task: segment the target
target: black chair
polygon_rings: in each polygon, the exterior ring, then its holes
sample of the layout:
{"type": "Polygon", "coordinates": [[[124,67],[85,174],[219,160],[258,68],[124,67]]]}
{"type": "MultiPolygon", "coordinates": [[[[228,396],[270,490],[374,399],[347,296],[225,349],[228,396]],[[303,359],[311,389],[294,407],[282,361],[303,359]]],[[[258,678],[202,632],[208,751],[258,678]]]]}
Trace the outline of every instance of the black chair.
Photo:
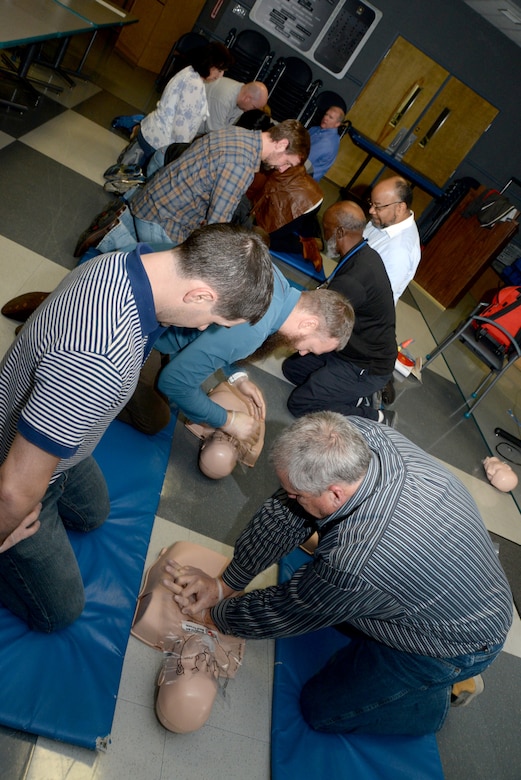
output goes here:
{"type": "Polygon", "coordinates": [[[209,42],[204,36],[193,32],[189,32],[182,35],[176,42],[172,48],[155,82],[157,89],[162,92],[169,80],[177,73],[189,64],[187,58],[187,54],[198,48],[206,46],[209,42]]]}
{"type": "Polygon", "coordinates": [[[296,57],[279,58],[265,81],[269,93],[268,104],[271,110],[272,118],[279,122],[291,118],[300,120],[305,113],[322,84],[321,79],[313,80],[313,74],[311,68],[302,60],[296,57]]]}
{"type": "Polygon", "coordinates": [[[224,43],[232,52],[235,62],[228,70],[226,74],[228,77],[244,83],[255,81],[264,81],[274,55],[267,38],[259,32],[252,30],[244,30],[237,34],[237,29],[231,29],[224,43]]]}
{"type": "Polygon", "coordinates": [[[331,106],[336,106],[342,109],[345,115],[347,110],[347,106],[344,99],[336,92],[325,90],[327,91],[318,92],[307,107],[306,111],[301,120],[306,127],[319,125],[324,114],[331,106]]]}
{"type": "Polygon", "coordinates": [[[466,400],[467,405],[471,399],[476,399],[464,416],[468,418],[500,378],[521,356],[521,339],[517,339],[495,320],[479,315],[482,310],[490,304],[481,302],[465,320],[448,336],[443,340],[433,352],[426,356],[423,368],[427,366],[451,344],[458,339],[480,360],[488,367],[489,372],[466,400]],[[510,346],[504,351],[498,350],[496,345],[485,337],[479,337],[479,328],[473,327],[475,322],[480,323],[487,323],[500,330],[507,336],[510,346]]]}

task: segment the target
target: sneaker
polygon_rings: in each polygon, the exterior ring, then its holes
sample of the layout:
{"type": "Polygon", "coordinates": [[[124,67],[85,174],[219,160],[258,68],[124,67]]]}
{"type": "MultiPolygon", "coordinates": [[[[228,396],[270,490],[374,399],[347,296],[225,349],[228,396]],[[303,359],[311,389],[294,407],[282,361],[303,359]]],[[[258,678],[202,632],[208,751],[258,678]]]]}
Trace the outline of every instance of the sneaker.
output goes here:
{"type": "Polygon", "coordinates": [[[382,400],[383,404],[387,406],[391,405],[395,401],[396,397],[396,393],[394,385],[394,381],[392,377],[382,390],[382,400]]]}
{"type": "Polygon", "coordinates": [[[452,687],[451,698],[451,706],[456,707],[461,706],[465,706],[478,695],[484,691],[484,683],[481,674],[468,679],[455,684],[452,687]]]}
{"type": "Polygon", "coordinates": [[[380,422],[387,425],[392,428],[395,428],[397,423],[398,417],[397,413],[393,411],[387,410],[379,410],[379,416],[381,415],[383,419],[379,419],[379,423],[380,422]]]}
{"type": "Polygon", "coordinates": [[[123,178],[119,179],[106,181],[103,188],[107,192],[123,195],[135,187],[142,187],[146,182],[145,176],[143,176],[130,179],[123,178]]]}
{"type": "Polygon", "coordinates": [[[111,166],[105,171],[103,175],[106,180],[111,180],[123,178],[131,179],[132,178],[138,178],[143,176],[143,170],[139,165],[133,164],[116,164],[111,166]]]}
{"type": "Polygon", "coordinates": [[[381,409],[382,405],[382,393],[381,391],[377,391],[372,394],[371,399],[371,404],[372,408],[377,410],[381,409]]]}

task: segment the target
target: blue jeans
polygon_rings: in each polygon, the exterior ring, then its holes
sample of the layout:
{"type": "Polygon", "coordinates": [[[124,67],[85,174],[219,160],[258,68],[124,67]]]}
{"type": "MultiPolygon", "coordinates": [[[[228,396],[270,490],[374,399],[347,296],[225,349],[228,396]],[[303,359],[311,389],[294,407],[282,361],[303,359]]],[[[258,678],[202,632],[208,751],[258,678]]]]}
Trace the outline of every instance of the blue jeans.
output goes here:
{"type": "Polygon", "coordinates": [[[502,644],[486,648],[471,654],[450,658],[435,658],[398,651],[366,637],[352,639],[346,647],[335,653],[323,669],[306,683],[301,694],[301,709],[306,722],[317,731],[332,733],[360,733],[398,735],[422,735],[439,731],[448,713],[452,684],[478,674],[491,664],[501,649],[502,644]]]}
{"type": "Polygon", "coordinates": [[[117,225],[105,235],[97,246],[101,253],[108,253],[116,250],[127,251],[133,250],[139,242],[158,245],[162,248],[169,248],[174,245],[164,230],[159,224],[138,219],[133,217],[128,206],[120,216],[117,225]]]}
{"type": "Polygon", "coordinates": [[[27,623],[31,629],[47,633],[61,629],[75,621],[83,610],[85,602],[84,588],[79,568],[65,529],[88,532],[102,525],[109,513],[110,505],[107,487],[102,472],[93,457],[89,457],[64,473],[49,486],[42,500],[42,508],[39,518],[42,525],[34,535],[20,542],[0,555],[0,600],[4,606],[27,623]]]}

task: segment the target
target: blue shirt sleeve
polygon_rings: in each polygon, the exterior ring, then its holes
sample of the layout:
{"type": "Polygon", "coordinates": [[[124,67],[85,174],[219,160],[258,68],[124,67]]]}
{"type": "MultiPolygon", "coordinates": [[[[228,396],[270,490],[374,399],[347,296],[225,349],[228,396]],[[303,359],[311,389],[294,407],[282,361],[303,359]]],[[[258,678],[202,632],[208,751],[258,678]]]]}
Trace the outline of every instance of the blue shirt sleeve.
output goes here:
{"type": "Polygon", "coordinates": [[[202,383],[219,368],[230,374],[235,361],[244,359],[254,353],[267,337],[278,330],[295,306],[301,293],[290,286],[278,269],[274,268],[275,287],[272,301],[264,317],[254,325],[245,323],[228,328],[212,325],[203,332],[183,329],[171,328],[154,344],[159,351],[172,355],[169,363],[162,369],[158,382],[158,389],[193,422],[205,422],[216,429],[226,424],[226,412],[221,406],[210,400],[201,387],[202,383]]]}

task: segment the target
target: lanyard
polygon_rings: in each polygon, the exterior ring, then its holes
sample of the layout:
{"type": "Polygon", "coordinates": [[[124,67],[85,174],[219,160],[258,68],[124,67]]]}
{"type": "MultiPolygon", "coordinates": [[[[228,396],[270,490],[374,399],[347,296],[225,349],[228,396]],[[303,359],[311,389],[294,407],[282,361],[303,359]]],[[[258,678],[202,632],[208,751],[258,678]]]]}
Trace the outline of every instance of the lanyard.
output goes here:
{"type": "Polygon", "coordinates": [[[364,239],[348,252],[341,260],[333,271],[326,280],[319,285],[317,289],[327,288],[332,280],[349,259],[357,252],[368,243],[367,239],[364,239]]]}

